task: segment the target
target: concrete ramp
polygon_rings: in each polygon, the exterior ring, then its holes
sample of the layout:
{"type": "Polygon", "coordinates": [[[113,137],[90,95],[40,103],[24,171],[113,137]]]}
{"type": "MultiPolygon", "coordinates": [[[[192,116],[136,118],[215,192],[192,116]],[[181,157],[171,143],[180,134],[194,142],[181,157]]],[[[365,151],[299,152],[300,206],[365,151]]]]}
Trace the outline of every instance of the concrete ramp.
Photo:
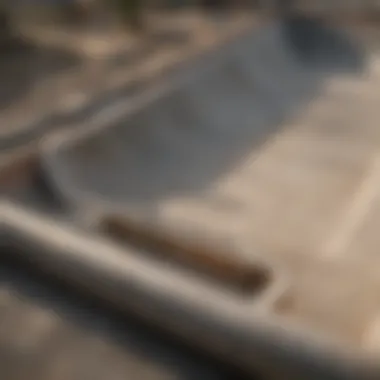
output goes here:
{"type": "MultiPolygon", "coordinates": [[[[172,247],[171,259],[187,260],[201,267],[232,259],[252,268],[259,262],[272,274],[260,282],[260,289],[249,299],[256,308],[247,309],[247,297],[238,301],[245,313],[265,312],[268,319],[274,319],[287,328],[289,323],[313,332],[317,335],[336,339],[342,352],[349,347],[359,355],[376,352],[380,344],[371,332],[378,318],[379,262],[360,241],[362,235],[378,247],[378,237],[365,226],[369,211],[379,197],[380,168],[379,161],[380,80],[379,57],[355,46],[353,38],[314,24],[310,30],[313,49],[302,50],[306,46],[289,26],[271,25],[243,37],[221,50],[212,52],[175,75],[169,83],[137,99],[131,104],[119,104],[103,112],[79,133],[55,137],[42,143],[42,157],[46,176],[59,196],[110,239],[114,228],[124,231],[124,244],[137,244],[150,251],[153,246],[172,247]]],[[[377,219],[372,210],[371,220],[377,219]]]]}
{"type": "Polygon", "coordinates": [[[127,106],[131,111],[125,112],[126,104],[116,105],[102,118],[108,122],[96,121],[90,132],[74,137],[75,144],[81,144],[82,148],[76,151],[80,157],[70,154],[70,162],[64,161],[64,167],[68,166],[71,175],[84,186],[100,192],[111,203],[126,202],[151,203],[178,193],[202,190],[227,172],[274,134],[279,133],[284,127],[284,122],[302,111],[311,100],[321,95],[325,82],[339,70],[358,72],[364,69],[364,58],[360,53],[352,54],[350,68],[346,59],[341,64],[329,58],[321,65],[319,60],[303,61],[287,36],[282,25],[271,25],[265,29],[242,38],[217,52],[213,52],[182,72],[165,88],[160,88],[141,99],[137,99],[137,105],[127,106]],[[112,170],[104,170],[105,178],[99,176],[99,169],[109,165],[112,170]],[[89,153],[88,161],[83,155],[89,153]]]}

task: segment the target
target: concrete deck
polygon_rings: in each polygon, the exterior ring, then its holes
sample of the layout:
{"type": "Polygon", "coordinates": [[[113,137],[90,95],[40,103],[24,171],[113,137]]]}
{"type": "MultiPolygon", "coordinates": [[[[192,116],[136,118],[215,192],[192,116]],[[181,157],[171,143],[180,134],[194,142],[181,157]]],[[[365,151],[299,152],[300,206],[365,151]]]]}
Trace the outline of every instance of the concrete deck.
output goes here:
{"type": "MultiPolygon", "coordinates": [[[[229,252],[245,263],[252,262],[258,257],[277,263],[290,277],[286,307],[273,304],[272,313],[310,327],[327,335],[337,335],[342,341],[363,349],[380,347],[370,330],[378,328],[380,278],[377,251],[379,240],[380,130],[378,126],[380,118],[380,57],[374,53],[341,51],[325,65],[316,67],[300,62],[285,43],[279,28],[273,27],[262,34],[249,36],[216,57],[213,62],[193,69],[187,81],[167,92],[141,111],[124,118],[120,109],[108,114],[111,127],[94,126],[93,132],[47,143],[45,159],[51,174],[65,197],[83,207],[96,207],[106,213],[121,213],[186,245],[198,242],[216,247],[229,246],[229,252]]],[[[320,56],[331,54],[321,51],[320,56]]]]}

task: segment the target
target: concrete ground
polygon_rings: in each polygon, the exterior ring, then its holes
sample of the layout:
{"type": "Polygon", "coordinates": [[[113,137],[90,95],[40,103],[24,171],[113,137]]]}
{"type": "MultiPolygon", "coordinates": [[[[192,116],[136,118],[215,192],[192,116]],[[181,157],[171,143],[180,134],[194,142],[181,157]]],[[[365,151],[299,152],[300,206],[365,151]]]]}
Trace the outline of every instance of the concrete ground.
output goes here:
{"type": "MultiPolygon", "coordinates": [[[[179,346],[168,339],[131,319],[126,319],[99,306],[91,300],[72,294],[65,289],[43,278],[32,274],[25,268],[3,261],[0,267],[0,368],[2,375],[9,380],[33,379],[44,380],[108,379],[175,380],[208,379],[222,380],[237,379],[238,374],[215,363],[193,351],[179,346]]],[[[26,46],[25,51],[17,51],[0,63],[0,74],[3,85],[0,91],[1,145],[20,131],[39,126],[42,120],[47,119],[47,128],[22,140],[27,143],[34,138],[36,143],[52,126],[50,115],[57,116],[61,128],[69,120],[77,121],[76,117],[66,118],[61,115],[70,115],[88,103],[98,102],[95,108],[139,91],[153,81],[160,79],[163,73],[222,40],[245,26],[246,19],[239,17],[228,24],[229,28],[221,33],[218,27],[210,20],[200,19],[198,15],[178,16],[173,25],[162,19],[150,34],[142,40],[117,30],[105,31],[83,30],[79,33],[67,28],[59,28],[51,24],[42,28],[29,26],[22,32],[29,37],[26,41],[38,41],[37,45],[26,46]]],[[[20,191],[36,205],[35,198],[49,210],[46,197],[37,190],[31,196],[26,185],[20,191]]],[[[95,112],[91,103],[87,112],[95,112]]],[[[9,157],[7,153],[0,154],[0,158],[9,157]]],[[[87,118],[78,111],[78,118],[87,118]]]]}
{"type": "Polygon", "coordinates": [[[124,120],[122,106],[108,113],[108,120],[114,120],[111,129],[104,128],[93,136],[61,151],[59,142],[49,146],[51,157],[58,152],[51,164],[51,173],[64,194],[77,202],[85,201],[110,213],[122,213],[182,244],[206,244],[234,256],[236,260],[254,264],[257,259],[275,263],[290,279],[285,292],[292,301],[284,308],[272,305],[272,314],[291,320],[356,347],[373,348],[374,342],[368,338],[368,332],[378,320],[380,278],[376,255],[378,234],[377,230],[380,171],[379,157],[380,137],[379,129],[380,73],[379,54],[372,48],[367,52],[364,45],[348,42],[326,32],[319,63],[307,63],[284,42],[282,30],[275,26],[255,32],[214,59],[215,66],[194,68],[190,78],[132,117],[124,120]]]}
{"type": "MultiPolygon", "coordinates": [[[[229,256],[245,264],[256,265],[257,257],[269,265],[273,262],[288,279],[281,297],[269,307],[269,316],[304,326],[324,335],[335,336],[344,345],[375,353],[379,351],[379,299],[380,281],[377,251],[378,242],[380,163],[379,159],[380,133],[378,128],[379,110],[380,59],[374,45],[368,51],[345,49],[337,55],[338,67],[311,67],[300,62],[279,39],[278,29],[274,28],[261,39],[252,35],[220,56],[217,64],[201,72],[191,71],[194,79],[187,87],[176,88],[134,119],[123,118],[122,106],[105,110],[101,117],[120,118],[115,127],[66,151],[49,143],[43,147],[53,156],[51,177],[64,186],[61,190],[68,197],[81,201],[76,189],[85,190],[91,202],[111,213],[121,210],[142,220],[162,234],[178,240],[185,247],[196,240],[218,249],[227,247],[229,256]]],[[[174,371],[160,370],[157,366],[136,361],[129,349],[120,354],[97,340],[97,334],[73,333],[73,340],[69,341],[70,322],[57,322],[49,307],[25,305],[19,290],[13,291],[5,270],[1,297],[4,307],[4,347],[14,347],[14,359],[9,378],[25,378],[19,363],[25,363],[29,371],[49,373],[55,365],[69,372],[75,362],[62,355],[38,368],[32,356],[52,346],[33,336],[33,329],[47,334],[39,324],[50,327],[67,345],[67,353],[79,345],[82,349],[76,356],[81,360],[102,361],[104,351],[115,361],[115,377],[136,372],[139,378],[193,378],[174,365],[174,371]],[[24,333],[21,328],[34,323],[35,327],[24,333]]],[[[213,370],[204,378],[225,378],[213,370]]],[[[75,374],[63,378],[77,379],[75,374]]],[[[34,376],[43,380],[43,374],[34,376]]]]}

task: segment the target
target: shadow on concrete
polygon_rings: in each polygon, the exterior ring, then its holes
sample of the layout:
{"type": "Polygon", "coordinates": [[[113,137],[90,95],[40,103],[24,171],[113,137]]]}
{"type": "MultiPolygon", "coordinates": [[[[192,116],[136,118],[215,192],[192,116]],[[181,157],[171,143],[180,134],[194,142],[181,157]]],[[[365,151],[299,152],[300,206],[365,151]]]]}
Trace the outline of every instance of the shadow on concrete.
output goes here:
{"type": "MultiPolygon", "coordinates": [[[[174,378],[180,380],[244,380],[245,376],[187,347],[180,345],[164,334],[153,330],[133,317],[122,316],[118,312],[102,307],[97,300],[77,294],[55,279],[30,272],[30,268],[14,259],[8,259],[3,258],[0,268],[0,290],[2,295],[9,291],[7,300],[1,299],[0,318],[1,323],[0,336],[0,365],[4,376],[8,379],[48,380],[64,374],[66,380],[81,380],[135,378],[141,380],[153,380],[174,378]],[[23,346],[22,342],[30,342],[32,346],[23,346]]],[[[15,256],[10,250],[9,257],[15,256]]]]}
{"type": "Polygon", "coordinates": [[[322,19],[307,17],[295,14],[287,19],[283,24],[283,29],[290,49],[293,49],[298,58],[306,64],[321,66],[326,69],[334,69],[340,72],[359,72],[363,69],[365,56],[364,49],[353,41],[352,37],[343,32],[325,24],[322,19]]]}

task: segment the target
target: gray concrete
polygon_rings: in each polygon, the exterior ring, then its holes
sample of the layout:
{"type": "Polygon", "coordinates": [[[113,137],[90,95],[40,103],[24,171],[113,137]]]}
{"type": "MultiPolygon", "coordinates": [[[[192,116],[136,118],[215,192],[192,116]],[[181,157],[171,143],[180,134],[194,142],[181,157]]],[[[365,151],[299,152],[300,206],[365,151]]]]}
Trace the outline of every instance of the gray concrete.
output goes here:
{"type": "Polygon", "coordinates": [[[377,315],[379,306],[375,296],[380,286],[377,275],[368,280],[368,264],[378,262],[373,255],[370,260],[362,243],[354,243],[364,251],[350,251],[353,242],[366,234],[360,231],[377,196],[379,177],[378,154],[380,135],[377,127],[380,116],[378,87],[380,82],[379,56],[365,52],[330,31],[322,31],[313,50],[295,51],[294,44],[301,50],[305,43],[291,32],[292,46],[277,25],[248,35],[222,52],[216,52],[177,76],[167,88],[158,89],[125,110],[125,104],[116,105],[93,121],[89,131],[66,138],[57,137],[43,146],[46,167],[63,197],[85,209],[99,209],[107,213],[123,214],[158,231],[186,242],[196,239],[232,245],[235,257],[249,261],[257,255],[274,260],[291,276],[293,287],[288,296],[293,300],[287,308],[279,310],[273,304],[273,313],[326,333],[338,335],[345,344],[365,349],[367,324],[377,315]]]}
{"type": "MultiPolygon", "coordinates": [[[[150,234],[154,232],[177,244],[184,251],[192,246],[223,261],[227,252],[230,260],[253,267],[260,261],[272,267],[272,275],[265,289],[251,297],[237,300],[254,332],[260,331],[266,343],[267,336],[255,319],[259,310],[265,322],[275,321],[288,339],[290,325],[297,342],[300,331],[319,332],[322,337],[336,338],[335,354],[353,348],[360,358],[377,353],[379,342],[378,293],[380,286],[376,253],[377,242],[379,162],[378,157],[380,134],[378,130],[380,73],[378,56],[335,39],[325,30],[323,40],[311,51],[296,52],[284,38],[283,30],[270,26],[259,33],[249,34],[224,50],[211,53],[173,77],[167,85],[155,89],[132,102],[116,104],[101,111],[83,127],[83,131],[69,136],[57,136],[41,144],[45,174],[59,196],[85,216],[89,225],[104,214],[117,214],[118,218],[126,218],[150,234]],[[263,307],[262,298],[279,283],[282,287],[263,307]]],[[[136,276],[149,277],[146,271],[133,271],[133,262],[144,260],[155,274],[163,266],[160,276],[146,279],[160,289],[164,284],[170,290],[163,296],[184,291],[169,281],[175,276],[181,284],[185,279],[166,262],[155,265],[148,257],[132,254],[135,249],[131,245],[109,249],[107,239],[98,244],[77,237],[68,246],[69,238],[65,232],[47,233],[55,222],[30,220],[30,216],[19,217],[19,228],[27,226],[38,235],[37,242],[25,232],[26,245],[35,247],[35,255],[47,264],[55,256],[55,273],[62,273],[63,251],[72,257],[77,253],[96,259],[92,264],[112,261],[112,251],[120,264],[113,267],[119,274],[126,266],[134,275],[122,277],[125,283],[136,276]],[[57,236],[64,236],[60,245],[57,236]]],[[[203,289],[192,297],[200,304],[203,293],[208,296],[214,287],[204,291],[204,282],[193,279],[194,288],[203,289]]],[[[281,351],[280,359],[291,355],[286,338],[272,345],[281,351]]],[[[307,339],[306,349],[300,350],[307,360],[296,365],[310,364],[308,354],[317,347],[313,339],[307,339]]],[[[336,364],[315,355],[316,367],[325,369],[336,364]]],[[[221,294],[225,288],[217,288],[218,297],[228,304],[233,299],[221,294]]],[[[251,365],[250,350],[242,350],[249,355],[236,355],[251,365]]],[[[290,33],[294,45],[303,48],[304,42],[290,33]]],[[[239,306],[223,310],[226,315],[239,313],[239,306]]],[[[32,202],[45,202],[40,196],[35,199],[29,193],[25,197],[32,202]]],[[[115,296],[122,304],[131,301],[119,293],[115,296]]],[[[271,360],[267,370],[273,373],[277,368],[271,360]]],[[[107,288],[104,283],[94,281],[98,290],[107,288]]],[[[12,239],[16,246],[22,239],[16,234],[12,239]]],[[[358,376],[349,371],[346,378],[358,376]]],[[[187,297],[176,297],[183,304],[187,297]]],[[[204,335],[191,334],[198,340],[204,335]]],[[[339,371],[348,369],[338,364],[339,371]]]]}

